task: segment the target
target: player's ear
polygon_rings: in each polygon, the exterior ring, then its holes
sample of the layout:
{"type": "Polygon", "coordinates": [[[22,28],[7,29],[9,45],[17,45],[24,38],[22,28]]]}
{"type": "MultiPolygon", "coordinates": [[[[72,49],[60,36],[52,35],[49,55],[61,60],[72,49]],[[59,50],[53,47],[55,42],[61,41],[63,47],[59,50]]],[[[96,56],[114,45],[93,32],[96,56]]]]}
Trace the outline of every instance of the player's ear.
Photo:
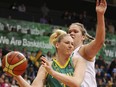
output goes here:
{"type": "Polygon", "coordinates": [[[83,35],[81,38],[82,40],[83,41],[87,38],[83,35]]]}
{"type": "Polygon", "coordinates": [[[59,43],[57,42],[56,41],[55,47],[58,48],[59,47],[59,43]]]}

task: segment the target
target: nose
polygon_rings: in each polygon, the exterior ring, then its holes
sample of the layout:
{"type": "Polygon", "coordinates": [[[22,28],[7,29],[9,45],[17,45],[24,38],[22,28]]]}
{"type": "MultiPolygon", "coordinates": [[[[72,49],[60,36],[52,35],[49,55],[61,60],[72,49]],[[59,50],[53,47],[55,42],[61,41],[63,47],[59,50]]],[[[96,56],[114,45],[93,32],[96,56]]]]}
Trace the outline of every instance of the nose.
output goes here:
{"type": "Polygon", "coordinates": [[[69,48],[73,48],[73,46],[70,42],[69,47],[69,48]]]}
{"type": "Polygon", "coordinates": [[[70,35],[73,35],[74,34],[73,30],[71,33],[70,31],[70,35]]]}

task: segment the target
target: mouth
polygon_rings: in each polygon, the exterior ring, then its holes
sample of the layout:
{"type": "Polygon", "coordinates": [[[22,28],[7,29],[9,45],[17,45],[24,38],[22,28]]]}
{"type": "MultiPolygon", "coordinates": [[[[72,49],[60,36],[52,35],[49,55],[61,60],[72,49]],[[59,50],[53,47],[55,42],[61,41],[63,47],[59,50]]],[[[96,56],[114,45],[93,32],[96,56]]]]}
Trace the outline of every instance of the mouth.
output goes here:
{"type": "Polygon", "coordinates": [[[70,55],[72,52],[73,51],[69,51],[66,53],[70,55]]]}
{"type": "Polygon", "coordinates": [[[73,48],[69,48],[68,47],[67,52],[72,52],[73,50],[73,48]]]}

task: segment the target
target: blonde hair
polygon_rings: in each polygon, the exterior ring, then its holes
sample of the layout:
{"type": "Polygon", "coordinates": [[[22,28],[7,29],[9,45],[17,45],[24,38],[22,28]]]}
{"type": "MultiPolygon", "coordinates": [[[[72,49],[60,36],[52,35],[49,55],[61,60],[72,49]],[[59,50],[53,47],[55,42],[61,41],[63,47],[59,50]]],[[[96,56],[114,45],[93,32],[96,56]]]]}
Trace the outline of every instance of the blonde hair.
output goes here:
{"type": "Polygon", "coordinates": [[[59,43],[61,39],[66,35],[68,34],[64,31],[59,29],[55,29],[55,32],[54,30],[53,35],[52,33],[49,40],[50,44],[52,44],[54,47],[56,43],[57,42],[59,41],[59,43]]]}

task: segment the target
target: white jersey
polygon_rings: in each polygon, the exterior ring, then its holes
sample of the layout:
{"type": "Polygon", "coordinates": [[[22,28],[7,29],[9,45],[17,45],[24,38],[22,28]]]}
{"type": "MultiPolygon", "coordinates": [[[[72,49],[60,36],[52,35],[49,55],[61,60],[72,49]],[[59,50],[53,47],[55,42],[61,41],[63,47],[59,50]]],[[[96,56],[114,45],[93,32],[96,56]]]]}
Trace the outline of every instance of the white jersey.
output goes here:
{"type": "MultiPolygon", "coordinates": [[[[95,74],[96,76],[95,69],[95,59],[94,57],[94,61],[89,61],[85,59],[87,63],[87,67],[85,73],[84,79],[81,85],[81,87],[97,87],[96,81],[96,77],[95,74]]],[[[73,51],[73,52],[72,56],[76,55],[80,57],[77,58],[83,58],[78,52],[78,50],[81,48],[79,47],[77,48],[73,51]]]]}

